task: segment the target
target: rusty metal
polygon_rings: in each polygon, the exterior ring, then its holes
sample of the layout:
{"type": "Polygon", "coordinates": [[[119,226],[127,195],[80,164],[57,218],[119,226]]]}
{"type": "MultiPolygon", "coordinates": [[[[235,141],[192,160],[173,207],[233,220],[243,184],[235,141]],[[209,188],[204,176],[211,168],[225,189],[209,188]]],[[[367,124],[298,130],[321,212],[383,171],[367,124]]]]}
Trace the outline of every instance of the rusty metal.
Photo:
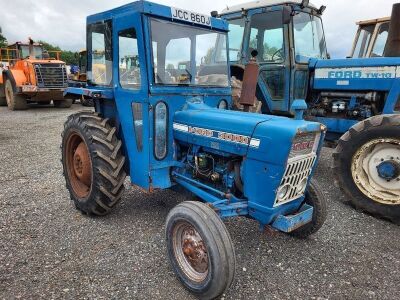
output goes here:
{"type": "Polygon", "coordinates": [[[86,198],[89,194],[91,189],[92,179],[92,165],[87,145],[86,144],[83,139],[78,133],[75,132],[70,134],[70,135],[67,139],[65,150],[65,159],[67,174],[73,191],[78,198],[86,198]]]}
{"type": "Polygon", "coordinates": [[[244,71],[243,82],[240,100],[240,104],[244,106],[244,111],[249,111],[249,109],[255,105],[256,97],[256,91],[258,79],[259,71],[259,67],[254,57],[246,66],[244,71]]]}
{"type": "Polygon", "coordinates": [[[392,13],[389,30],[387,42],[384,53],[385,58],[386,57],[399,57],[400,55],[400,3],[398,3],[393,5],[392,13]]]}
{"type": "Polygon", "coordinates": [[[185,273],[187,277],[196,282],[201,282],[205,280],[209,271],[209,260],[207,248],[201,236],[195,228],[194,226],[185,221],[181,221],[175,225],[172,236],[174,253],[181,270],[185,273]]]}

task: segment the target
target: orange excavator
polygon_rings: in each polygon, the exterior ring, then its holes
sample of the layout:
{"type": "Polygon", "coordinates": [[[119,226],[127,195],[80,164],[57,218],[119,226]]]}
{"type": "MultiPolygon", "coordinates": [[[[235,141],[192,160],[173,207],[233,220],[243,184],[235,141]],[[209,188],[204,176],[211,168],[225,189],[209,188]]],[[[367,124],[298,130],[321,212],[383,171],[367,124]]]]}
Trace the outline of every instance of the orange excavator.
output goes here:
{"type": "Polygon", "coordinates": [[[0,50],[0,106],[7,106],[11,110],[23,110],[28,108],[28,103],[37,103],[43,105],[48,105],[53,101],[55,107],[63,108],[67,108],[71,107],[73,99],[64,99],[63,94],[68,85],[66,63],[60,60],[60,52],[56,51],[48,52],[44,50],[43,45],[36,43],[29,37],[29,44],[18,42],[0,50]]]}

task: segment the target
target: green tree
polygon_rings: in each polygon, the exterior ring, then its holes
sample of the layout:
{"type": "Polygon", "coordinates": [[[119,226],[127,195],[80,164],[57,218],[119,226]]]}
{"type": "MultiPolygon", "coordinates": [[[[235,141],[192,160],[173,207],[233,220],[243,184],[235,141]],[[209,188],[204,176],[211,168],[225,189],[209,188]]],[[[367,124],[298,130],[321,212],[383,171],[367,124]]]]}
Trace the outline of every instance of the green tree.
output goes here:
{"type": "MultiPolygon", "coordinates": [[[[61,51],[60,58],[63,61],[67,64],[70,65],[78,65],[79,63],[79,57],[78,52],[68,51],[63,51],[59,46],[55,46],[48,43],[44,41],[37,41],[41,44],[42,44],[44,49],[50,52],[51,51],[61,51]]],[[[53,57],[55,56],[50,53],[51,57],[53,57]]]]}
{"type": "Polygon", "coordinates": [[[8,43],[6,38],[3,36],[1,26],[0,28],[0,48],[2,48],[7,47],[8,43]]]}

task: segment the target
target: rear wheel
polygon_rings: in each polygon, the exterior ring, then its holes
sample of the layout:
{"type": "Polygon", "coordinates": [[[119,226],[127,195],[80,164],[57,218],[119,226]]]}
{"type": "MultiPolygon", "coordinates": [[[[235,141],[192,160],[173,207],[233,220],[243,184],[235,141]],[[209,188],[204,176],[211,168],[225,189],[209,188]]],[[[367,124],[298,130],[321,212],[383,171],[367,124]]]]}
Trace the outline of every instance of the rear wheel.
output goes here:
{"type": "Polygon", "coordinates": [[[65,124],[62,136],[62,159],[64,174],[66,181],[66,186],[70,193],[71,199],[74,201],[76,208],[86,214],[99,216],[108,214],[111,210],[120,200],[124,189],[124,181],[126,177],[124,170],[125,159],[121,152],[122,142],[116,137],[116,128],[111,126],[107,120],[103,119],[94,113],[86,112],[71,115],[65,124]]]}
{"type": "Polygon", "coordinates": [[[310,184],[305,194],[305,203],[313,207],[313,214],[312,221],[305,225],[290,233],[293,236],[301,238],[305,238],[319,231],[325,222],[327,217],[327,204],[326,199],[321,190],[318,184],[313,180],[311,180],[310,184]]]}
{"type": "Polygon", "coordinates": [[[235,254],[230,236],[224,224],[217,214],[209,207],[204,204],[197,202],[184,202],[173,209],[168,216],[166,224],[166,236],[168,253],[169,259],[175,273],[179,279],[187,289],[202,299],[213,299],[221,295],[229,288],[233,281],[235,273],[235,254]]]}
{"type": "Polygon", "coordinates": [[[7,79],[5,85],[5,90],[7,105],[10,110],[26,110],[28,107],[26,98],[22,95],[16,94],[12,83],[10,79],[7,79]]]}
{"type": "Polygon", "coordinates": [[[342,189],[348,197],[348,202],[358,209],[369,213],[375,216],[391,220],[396,223],[400,223],[400,115],[384,115],[371,118],[359,123],[352,128],[341,138],[334,154],[334,168],[336,179],[342,189]]]}
{"type": "Polygon", "coordinates": [[[63,99],[65,100],[56,101],[52,101],[54,102],[54,106],[58,108],[70,108],[72,106],[73,102],[73,100],[71,99],[63,99]]]}

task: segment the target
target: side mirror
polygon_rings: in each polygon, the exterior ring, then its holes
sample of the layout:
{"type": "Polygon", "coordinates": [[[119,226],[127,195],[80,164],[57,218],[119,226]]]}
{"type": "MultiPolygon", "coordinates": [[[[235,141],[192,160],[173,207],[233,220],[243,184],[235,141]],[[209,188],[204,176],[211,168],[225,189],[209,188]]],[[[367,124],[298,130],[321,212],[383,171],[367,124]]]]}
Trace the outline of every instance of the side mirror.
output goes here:
{"type": "Polygon", "coordinates": [[[285,6],[283,7],[282,16],[282,20],[283,24],[290,24],[291,20],[292,12],[292,10],[290,6],[285,6]]]}

